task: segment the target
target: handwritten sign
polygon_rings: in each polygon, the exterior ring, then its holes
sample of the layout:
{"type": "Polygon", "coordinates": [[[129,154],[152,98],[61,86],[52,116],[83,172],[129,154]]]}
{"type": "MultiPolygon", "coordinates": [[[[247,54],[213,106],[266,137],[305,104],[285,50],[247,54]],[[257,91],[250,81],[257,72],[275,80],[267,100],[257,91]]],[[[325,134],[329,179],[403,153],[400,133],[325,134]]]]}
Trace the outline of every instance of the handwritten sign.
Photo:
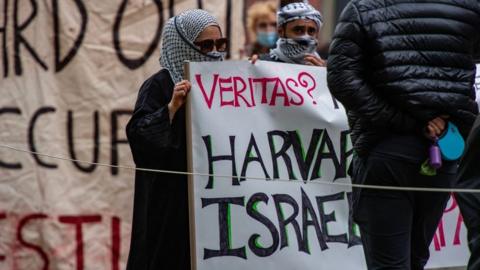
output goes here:
{"type": "MultiPolygon", "coordinates": [[[[309,72],[301,72],[295,77],[289,77],[285,78],[275,77],[255,77],[243,78],[238,76],[232,77],[222,77],[218,74],[213,74],[213,78],[210,78],[213,82],[210,89],[206,89],[201,74],[195,75],[195,81],[198,85],[203,95],[205,101],[209,109],[212,109],[212,104],[215,98],[220,100],[220,107],[225,107],[232,106],[237,108],[244,106],[249,108],[263,105],[274,106],[280,105],[285,107],[294,106],[303,106],[305,102],[311,102],[317,104],[312,92],[316,89],[317,85],[316,81],[309,72]],[[229,94],[233,97],[230,99],[225,96],[229,94]],[[253,92],[259,92],[258,95],[253,92]]],[[[337,109],[339,107],[335,102],[337,109]]]]}
{"type": "MultiPolygon", "coordinates": [[[[187,123],[190,144],[189,163],[190,170],[201,174],[190,178],[192,249],[192,260],[195,270],[283,269],[364,269],[365,262],[358,228],[351,219],[351,188],[328,185],[328,183],[350,183],[347,172],[352,156],[352,150],[345,110],[329,93],[326,83],[326,69],[322,68],[266,62],[261,61],[254,65],[247,62],[190,63],[189,71],[192,88],[188,106],[189,116],[187,123]]],[[[441,260],[433,254],[431,266],[444,266],[465,265],[467,258],[465,230],[459,218],[457,205],[451,203],[436,237],[436,244],[432,245],[432,253],[438,253],[449,260],[441,260]]]]}

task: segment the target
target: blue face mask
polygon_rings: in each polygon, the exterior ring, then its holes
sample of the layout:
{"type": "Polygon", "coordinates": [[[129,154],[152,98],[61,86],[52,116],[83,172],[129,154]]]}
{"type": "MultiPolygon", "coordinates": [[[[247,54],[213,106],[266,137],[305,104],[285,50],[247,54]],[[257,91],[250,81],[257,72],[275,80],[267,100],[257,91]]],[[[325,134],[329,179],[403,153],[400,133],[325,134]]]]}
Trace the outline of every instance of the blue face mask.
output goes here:
{"type": "Polygon", "coordinates": [[[266,32],[262,31],[257,33],[257,42],[261,45],[265,47],[271,48],[275,47],[276,43],[278,39],[278,35],[277,32],[266,32]]]}

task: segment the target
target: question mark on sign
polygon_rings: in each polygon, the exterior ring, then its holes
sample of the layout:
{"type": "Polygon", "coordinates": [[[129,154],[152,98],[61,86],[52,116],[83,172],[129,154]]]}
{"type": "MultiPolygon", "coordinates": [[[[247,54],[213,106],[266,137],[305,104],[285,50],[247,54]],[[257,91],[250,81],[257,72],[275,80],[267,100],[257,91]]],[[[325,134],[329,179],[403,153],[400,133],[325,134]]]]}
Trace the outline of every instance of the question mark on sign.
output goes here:
{"type": "Polygon", "coordinates": [[[316,83],[314,78],[313,77],[313,76],[306,72],[301,72],[298,76],[298,80],[301,86],[307,88],[307,93],[313,101],[313,104],[316,105],[317,103],[314,98],[312,93],[315,89],[316,87],[316,83]],[[311,87],[309,87],[309,81],[312,83],[311,87]],[[306,77],[310,78],[310,80],[303,78],[306,77]]]}

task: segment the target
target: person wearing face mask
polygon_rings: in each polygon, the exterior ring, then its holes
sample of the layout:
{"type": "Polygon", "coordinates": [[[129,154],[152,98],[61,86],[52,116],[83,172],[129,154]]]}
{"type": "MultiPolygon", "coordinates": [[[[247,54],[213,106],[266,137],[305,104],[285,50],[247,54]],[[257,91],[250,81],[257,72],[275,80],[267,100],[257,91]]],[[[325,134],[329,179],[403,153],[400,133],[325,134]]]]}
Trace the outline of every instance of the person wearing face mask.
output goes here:
{"type": "MultiPolygon", "coordinates": [[[[222,37],[222,32],[216,19],[204,10],[189,10],[168,20],[163,30],[163,38],[160,62],[163,68],[144,82],[140,89],[134,111],[126,129],[127,136],[136,166],[142,168],[176,171],[187,171],[185,111],[184,104],[191,87],[190,82],[186,80],[183,69],[184,61],[223,61],[227,47],[227,39],[222,37]]],[[[190,257],[187,176],[140,171],[136,171],[131,246],[126,270],[180,269],[185,270],[190,269],[190,257]]]]}
{"type": "Polygon", "coordinates": [[[275,1],[267,1],[263,2],[258,2],[252,5],[248,10],[247,25],[248,34],[252,44],[246,48],[247,54],[249,56],[256,54],[261,54],[268,53],[270,49],[275,47],[278,38],[276,16],[276,7],[277,5],[275,1]]]}
{"type": "Polygon", "coordinates": [[[308,3],[308,1],[298,2],[289,3],[282,7],[277,13],[277,22],[278,26],[277,30],[280,38],[278,39],[276,48],[272,49],[269,53],[258,56],[256,55],[252,56],[252,63],[255,63],[257,59],[268,61],[282,62],[287,63],[320,66],[326,66],[326,62],[318,55],[317,50],[319,33],[323,23],[323,19],[321,13],[308,3]]]}

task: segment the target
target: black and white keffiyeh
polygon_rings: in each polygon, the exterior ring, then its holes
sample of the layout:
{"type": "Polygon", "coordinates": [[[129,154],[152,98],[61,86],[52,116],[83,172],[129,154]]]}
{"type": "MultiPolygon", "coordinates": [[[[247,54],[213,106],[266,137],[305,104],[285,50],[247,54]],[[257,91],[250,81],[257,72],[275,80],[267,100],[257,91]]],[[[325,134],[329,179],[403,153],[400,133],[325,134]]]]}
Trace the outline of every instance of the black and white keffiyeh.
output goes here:
{"type": "MultiPolygon", "coordinates": [[[[313,37],[307,35],[295,38],[288,38],[284,37],[277,40],[277,47],[271,50],[270,53],[271,59],[280,60],[287,63],[306,64],[304,59],[306,54],[312,54],[319,57],[316,51],[317,45],[317,40],[313,37]]],[[[308,1],[298,2],[289,4],[281,8],[277,13],[277,22],[278,26],[282,26],[291,21],[302,19],[308,19],[314,21],[317,25],[318,29],[322,29],[323,21],[321,13],[308,3],[308,1]]]]}
{"type": "Polygon", "coordinates": [[[311,54],[320,57],[316,51],[317,45],[318,43],[316,39],[308,35],[294,39],[286,38],[282,38],[278,39],[276,48],[270,51],[270,57],[275,60],[279,60],[286,63],[299,64],[305,64],[307,63],[304,59],[307,54],[311,54]]]}
{"type": "Polygon", "coordinates": [[[291,21],[299,19],[308,19],[314,21],[317,25],[320,30],[323,24],[323,18],[320,12],[313,7],[313,6],[308,3],[308,1],[301,2],[291,3],[281,8],[277,13],[277,23],[279,27],[291,21]]]}
{"type": "Polygon", "coordinates": [[[219,26],[218,22],[214,16],[203,10],[196,9],[186,11],[168,20],[164,27],[162,37],[163,36],[160,61],[161,66],[169,71],[173,81],[177,83],[181,81],[185,78],[183,67],[185,61],[203,62],[206,61],[222,61],[225,54],[216,51],[206,54],[202,53],[198,47],[193,44],[201,32],[209,26],[219,26]]]}

